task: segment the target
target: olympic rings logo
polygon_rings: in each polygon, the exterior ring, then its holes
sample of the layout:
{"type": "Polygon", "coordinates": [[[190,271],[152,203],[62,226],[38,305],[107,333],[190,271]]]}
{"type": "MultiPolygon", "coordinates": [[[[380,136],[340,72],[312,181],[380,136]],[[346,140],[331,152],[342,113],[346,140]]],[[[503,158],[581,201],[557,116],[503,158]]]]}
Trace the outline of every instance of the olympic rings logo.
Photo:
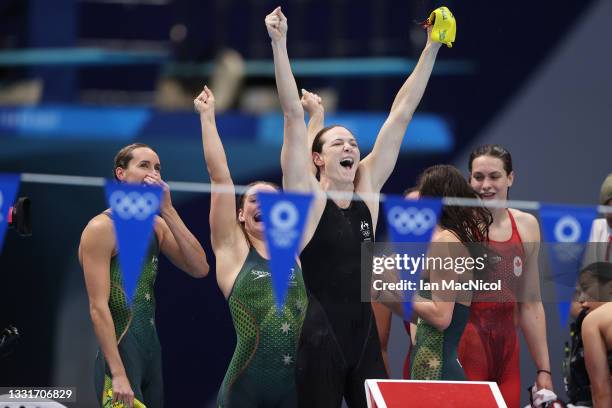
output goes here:
{"type": "Polygon", "coordinates": [[[270,219],[273,227],[283,231],[289,230],[295,227],[298,221],[299,215],[297,210],[291,202],[287,201],[280,201],[271,208],[270,214],[270,219]]]}
{"type": "Polygon", "coordinates": [[[283,200],[276,203],[270,210],[270,219],[272,230],[271,235],[275,243],[278,247],[285,248],[290,247],[293,241],[297,238],[298,234],[295,228],[299,220],[299,214],[297,209],[294,204],[287,200],[283,200]]]}
{"type": "Polygon", "coordinates": [[[420,209],[413,207],[404,208],[400,206],[394,206],[388,213],[388,222],[401,234],[406,234],[423,235],[436,225],[436,216],[434,211],[429,208],[420,209]]]}
{"type": "Polygon", "coordinates": [[[113,211],[117,213],[119,217],[125,220],[129,220],[133,218],[141,221],[146,219],[152,214],[157,212],[159,207],[159,200],[154,194],[149,192],[142,194],[135,192],[126,193],[119,190],[112,193],[110,197],[110,205],[113,211]]]}
{"type": "Polygon", "coordinates": [[[554,228],[554,235],[557,242],[568,243],[574,243],[578,241],[580,237],[582,230],[581,226],[577,219],[574,217],[567,215],[558,220],[554,228]]]}

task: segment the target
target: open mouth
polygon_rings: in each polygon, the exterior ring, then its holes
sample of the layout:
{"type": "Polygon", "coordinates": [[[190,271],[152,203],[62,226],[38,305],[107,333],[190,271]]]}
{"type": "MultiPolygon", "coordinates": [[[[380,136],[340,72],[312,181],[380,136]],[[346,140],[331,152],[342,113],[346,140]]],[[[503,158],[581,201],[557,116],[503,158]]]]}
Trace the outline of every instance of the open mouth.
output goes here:
{"type": "Polygon", "coordinates": [[[485,192],[487,193],[481,193],[480,195],[482,199],[493,199],[495,197],[495,193],[489,192],[485,192]]]}
{"type": "Polygon", "coordinates": [[[345,168],[351,170],[354,164],[354,160],[351,158],[344,158],[340,161],[340,165],[345,168]]]}
{"type": "Polygon", "coordinates": [[[262,217],[261,212],[257,212],[254,216],[253,218],[255,222],[260,222],[262,221],[262,217]]]}

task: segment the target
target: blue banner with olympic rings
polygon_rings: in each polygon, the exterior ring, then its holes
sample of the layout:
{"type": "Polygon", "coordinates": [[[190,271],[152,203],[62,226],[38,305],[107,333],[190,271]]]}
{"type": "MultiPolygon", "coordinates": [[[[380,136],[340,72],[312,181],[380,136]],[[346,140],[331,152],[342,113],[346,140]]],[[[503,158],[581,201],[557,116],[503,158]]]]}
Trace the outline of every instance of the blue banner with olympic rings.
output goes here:
{"type": "MultiPolygon", "coordinates": [[[[418,245],[411,246],[415,252],[412,256],[417,257],[427,253],[428,246],[442,208],[442,203],[440,199],[423,198],[418,200],[411,200],[398,196],[387,196],[384,206],[387,225],[391,236],[392,242],[397,243],[410,243],[418,245]]],[[[421,277],[421,271],[419,267],[419,270],[409,273],[405,271],[400,271],[399,276],[400,280],[410,281],[416,284],[421,277]]],[[[404,320],[410,320],[412,312],[412,308],[411,299],[405,298],[403,304],[404,320]]],[[[411,292],[404,292],[409,296],[411,292]]]]}
{"type": "MultiPolygon", "coordinates": [[[[152,239],[155,217],[159,213],[162,192],[162,188],[158,186],[144,186],[135,184],[119,183],[112,181],[106,181],[105,190],[108,203],[111,210],[117,244],[119,261],[127,305],[131,306],[135,296],[146,296],[146,293],[138,294],[137,289],[147,249],[153,244],[158,245],[152,239]]],[[[157,268],[157,260],[152,258],[153,267],[157,268]]],[[[157,257],[157,249],[152,256],[157,257]]]]}
{"type": "Polygon", "coordinates": [[[270,193],[258,192],[257,196],[264,225],[264,231],[269,257],[269,265],[271,270],[272,284],[277,311],[283,308],[290,280],[296,279],[295,273],[291,272],[295,270],[297,253],[302,240],[303,230],[313,196],[309,195],[292,193],[270,193]]]}
{"type": "Polygon", "coordinates": [[[597,215],[597,207],[581,207],[553,204],[542,204],[540,208],[540,216],[545,242],[554,243],[548,248],[552,274],[558,297],[558,309],[561,323],[564,327],[567,322],[571,303],[569,299],[573,297],[581,264],[593,221],[597,215]]]}

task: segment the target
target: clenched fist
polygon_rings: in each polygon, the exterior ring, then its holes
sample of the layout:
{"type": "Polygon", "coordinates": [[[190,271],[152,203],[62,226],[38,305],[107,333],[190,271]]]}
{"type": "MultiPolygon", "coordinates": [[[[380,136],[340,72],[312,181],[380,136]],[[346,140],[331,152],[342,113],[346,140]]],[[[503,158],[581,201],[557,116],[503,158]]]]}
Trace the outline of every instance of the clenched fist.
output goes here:
{"type": "Polygon", "coordinates": [[[203,90],[194,100],[194,107],[196,111],[200,113],[200,115],[210,115],[210,114],[214,116],[214,109],[215,101],[214,96],[211,90],[206,86],[205,86],[203,90]]]}
{"type": "Polygon", "coordinates": [[[288,28],[287,19],[281,10],[281,7],[279,6],[271,13],[266,16],[265,21],[266,27],[269,35],[272,41],[275,42],[285,39],[287,34],[288,28]]]}

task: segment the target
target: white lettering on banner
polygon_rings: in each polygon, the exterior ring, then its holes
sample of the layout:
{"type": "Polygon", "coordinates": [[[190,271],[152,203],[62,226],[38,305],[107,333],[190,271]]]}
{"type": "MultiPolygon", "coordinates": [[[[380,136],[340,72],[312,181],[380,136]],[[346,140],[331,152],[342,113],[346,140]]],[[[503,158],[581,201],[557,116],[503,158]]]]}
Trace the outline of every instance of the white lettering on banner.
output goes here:
{"type": "Polygon", "coordinates": [[[576,261],[583,255],[584,245],[577,243],[570,244],[566,243],[558,243],[551,246],[554,252],[557,259],[563,262],[569,262],[576,261]]]}

